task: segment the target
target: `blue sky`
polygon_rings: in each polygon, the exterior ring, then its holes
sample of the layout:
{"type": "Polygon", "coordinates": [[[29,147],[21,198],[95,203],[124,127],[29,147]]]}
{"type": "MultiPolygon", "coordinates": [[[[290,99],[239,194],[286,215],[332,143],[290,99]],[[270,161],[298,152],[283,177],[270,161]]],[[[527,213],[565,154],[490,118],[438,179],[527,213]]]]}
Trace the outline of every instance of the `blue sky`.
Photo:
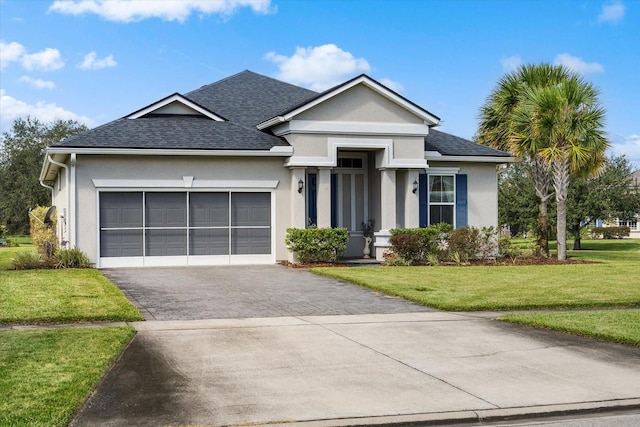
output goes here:
{"type": "Polygon", "coordinates": [[[606,128],[616,154],[624,153],[640,168],[640,2],[608,0],[503,1],[335,0],[228,0],[172,1],[84,0],[80,1],[0,0],[0,130],[6,131],[14,119],[29,114],[46,121],[56,117],[76,119],[94,126],[119,118],[174,92],[183,93],[247,69],[319,91],[365,72],[443,119],[441,130],[470,139],[476,131],[478,110],[501,76],[523,63],[561,63],[578,71],[601,90],[601,102],[608,111],[606,128]]]}

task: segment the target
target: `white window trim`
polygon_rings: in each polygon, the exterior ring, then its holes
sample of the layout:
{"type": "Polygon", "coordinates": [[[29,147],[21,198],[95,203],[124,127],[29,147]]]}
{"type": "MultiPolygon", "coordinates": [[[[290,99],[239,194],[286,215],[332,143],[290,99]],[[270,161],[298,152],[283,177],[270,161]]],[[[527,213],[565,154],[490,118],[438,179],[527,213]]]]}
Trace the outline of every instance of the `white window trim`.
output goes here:
{"type": "MultiPolygon", "coordinates": [[[[430,209],[432,205],[437,206],[453,206],[453,217],[452,215],[453,223],[452,225],[455,229],[457,219],[456,216],[456,210],[457,192],[456,188],[457,180],[457,173],[433,173],[433,169],[429,169],[427,176],[427,224],[432,226],[431,219],[431,213],[430,209]],[[430,197],[431,192],[430,187],[429,176],[449,176],[453,178],[453,202],[431,202],[430,197]]],[[[433,168],[436,169],[447,169],[445,168],[433,168]]],[[[458,168],[448,168],[451,169],[460,169],[458,168]]]]}

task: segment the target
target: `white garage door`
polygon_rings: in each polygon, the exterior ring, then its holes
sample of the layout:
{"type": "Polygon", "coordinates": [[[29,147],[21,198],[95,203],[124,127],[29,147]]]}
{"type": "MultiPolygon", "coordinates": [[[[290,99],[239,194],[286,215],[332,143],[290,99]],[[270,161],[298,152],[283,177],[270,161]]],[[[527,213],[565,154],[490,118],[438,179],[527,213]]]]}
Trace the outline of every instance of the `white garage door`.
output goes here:
{"type": "Polygon", "coordinates": [[[273,263],[271,192],[112,192],[104,191],[99,193],[100,267],[148,265],[188,265],[254,263],[273,263]]]}

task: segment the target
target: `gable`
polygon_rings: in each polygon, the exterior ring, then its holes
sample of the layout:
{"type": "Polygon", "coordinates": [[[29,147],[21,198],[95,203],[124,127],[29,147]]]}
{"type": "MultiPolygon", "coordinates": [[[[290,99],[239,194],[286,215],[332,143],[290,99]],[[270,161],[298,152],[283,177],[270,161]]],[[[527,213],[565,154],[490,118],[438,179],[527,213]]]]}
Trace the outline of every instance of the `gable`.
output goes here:
{"type": "Polygon", "coordinates": [[[420,117],[361,83],[346,91],[342,92],[331,98],[297,115],[296,120],[333,121],[378,122],[401,123],[413,123],[420,124],[425,121],[420,117]]]}
{"type": "Polygon", "coordinates": [[[211,119],[215,121],[225,121],[225,118],[217,114],[189,99],[177,93],[175,93],[143,108],[132,113],[125,118],[130,119],[137,119],[151,115],[158,115],[162,114],[171,115],[197,116],[211,119]]]}

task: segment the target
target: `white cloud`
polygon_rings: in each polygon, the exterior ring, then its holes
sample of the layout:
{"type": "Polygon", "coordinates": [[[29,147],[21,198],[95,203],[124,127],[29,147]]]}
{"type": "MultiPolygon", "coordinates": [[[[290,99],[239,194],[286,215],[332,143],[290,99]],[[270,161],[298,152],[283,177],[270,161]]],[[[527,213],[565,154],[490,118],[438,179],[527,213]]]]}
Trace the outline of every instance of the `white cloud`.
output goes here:
{"type": "Polygon", "coordinates": [[[57,119],[67,120],[70,119],[83,123],[90,127],[96,124],[88,117],[79,115],[58,106],[54,103],[47,103],[44,101],[39,101],[34,104],[30,104],[7,95],[4,89],[0,89],[0,125],[3,129],[8,128],[11,122],[18,118],[23,118],[29,115],[38,119],[44,122],[51,122],[57,119]]]}
{"type": "Polygon", "coordinates": [[[78,65],[78,68],[86,70],[96,70],[109,67],[115,67],[117,64],[113,57],[113,55],[109,55],[101,59],[96,59],[97,55],[96,52],[91,52],[85,56],[82,63],[78,65]]]}
{"type": "Polygon", "coordinates": [[[177,21],[182,23],[194,12],[205,15],[212,14],[218,14],[224,17],[229,17],[239,9],[248,6],[253,12],[265,14],[274,11],[270,0],[151,0],[145,1],[123,0],[56,0],[48,10],[70,15],[77,15],[92,13],[100,16],[106,20],[125,23],[136,22],[150,18],[157,18],[167,21],[177,21]]]}
{"type": "Polygon", "coordinates": [[[404,88],[402,84],[386,78],[383,78],[379,80],[381,84],[398,93],[402,93],[404,92],[404,88]]]}
{"type": "Polygon", "coordinates": [[[500,62],[502,66],[504,72],[512,72],[519,68],[519,67],[524,64],[522,58],[518,55],[512,55],[512,56],[504,58],[501,59],[500,62]]]}
{"type": "Polygon", "coordinates": [[[21,44],[16,42],[4,43],[4,41],[0,40],[0,69],[4,69],[9,63],[14,62],[18,62],[25,52],[25,48],[21,44]]]}
{"type": "Polygon", "coordinates": [[[602,6],[601,12],[597,19],[598,23],[609,23],[616,24],[621,21],[624,17],[626,10],[625,5],[620,1],[615,0],[607,3],[602,6]]]}
{"type": "Polygon", "coordinates": [[[356,58],[350,53],[342,50],[334,44],[328,44],[320,46],[304,48],[296,47],[295,53],[289,57],[272,52],[268,52],[263,58],[274,63],[279,67],[277,78],[293,84],[304,86],[317,91],[322,91],[342,82],[346,79],[360,73],[370,72],[371,68],[368,62],[363,58],[356,58]]]}
{"type": "Polygon", "coordinates": [[[598,73],[604,72],[604,67],[600,64],[596,62],[588,63],[578,57],[573,56],[567,53],[566,53],[556,55],[554,62],[555,65],[562,65],[572,70],[581,74],[598,73]]]}
{"type": "Polygon", "coordinates": [[[51,89],[55,88],[55,83],[51,81],[47,81],[40,79],[35,79],[28,76],[24,76],[20,77],[19,81],[27,84],[34,88],[41,89],[51,89]]]}
{"type": "Polygon", "coordinates": [[[47,48],[42,51],[31,54],[24,54],[21,59],[23,67],[28,70],[32,70],[53,71],[64,67],[64,63],[62,60],[60,52],[56,49],[52,48],[47,48]]]}
{"type": "Polygon", "coordinates": [[[640,169],[640,134],[634,134],[627,136],[621,135],[610,135],[611,146],[610,150],[616,155],[626,155],[627,159],[636,164],[636,167],[640,169]]]}

